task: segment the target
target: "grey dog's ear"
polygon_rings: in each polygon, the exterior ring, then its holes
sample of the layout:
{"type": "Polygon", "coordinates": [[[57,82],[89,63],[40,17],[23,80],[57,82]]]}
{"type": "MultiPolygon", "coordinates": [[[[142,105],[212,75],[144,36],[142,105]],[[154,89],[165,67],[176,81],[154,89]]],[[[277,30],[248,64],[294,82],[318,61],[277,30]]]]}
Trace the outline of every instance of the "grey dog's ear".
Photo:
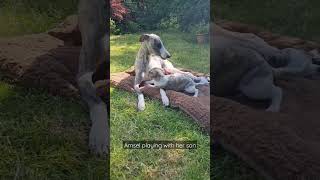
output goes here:
{"type": "Polygon", "coordinates": [[[149,39],[149,35],[147,34],[143,34],[142,36],[141,34],[139,41],[142,42],[149,39]]]}

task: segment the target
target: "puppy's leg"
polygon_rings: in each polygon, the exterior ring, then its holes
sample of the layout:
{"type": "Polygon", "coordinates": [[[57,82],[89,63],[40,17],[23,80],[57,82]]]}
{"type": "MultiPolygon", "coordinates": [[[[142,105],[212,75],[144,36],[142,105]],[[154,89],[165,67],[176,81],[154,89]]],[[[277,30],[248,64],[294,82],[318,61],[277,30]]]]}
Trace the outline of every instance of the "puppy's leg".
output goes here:
{"type": "Polygon", "coordinates": [[[194,86],[190,86],[184,90],[188,93],[194,93],[194,95],[192,96],[197,97],[198,96],[198,92],[199,92],[197,88],[194,86]]]}
{"type": "Polygon", "coordinates": [[[249,72],[244,76],[240,82],[239,89],[243,94],[250,98],[258,100],[264,100],[271,99],[271,104],[267,109],[268,111],[277,112],[280,110],[280,106],[282,99],[282,90],[278,87],[274,85],[273,80],[272,72],[270,67],[268,66],[259,66],[261,67],[257,67],[249,72]]]}
{"type": "Polygon", "coordinates": [[[304,69],[299,67],[281,67],[279,68],[273,68],[273,73],[275,78],[284,78],[298,76],[304,76],[304,69]]]}
{"type": "Polygon", "coordinates": [[[288,62],[286,66],[278,68],[274,68],[274,74],[276,78],[279,77],[283,77],[298,76],[300,77],[309,76],[317,73],[315,69],[313,69],[312,62],[312,57],[303,51],[291,48],[287,48],[282,50],[282,58],[288,62]]]}
{"type": "Polygon", "coordinates": [[[163,105],[165,106],[169,106],[169,98],[168,98],[164,89],[160,89],[160,93],[163,105]]]}
{"type": "Polygon", "coordinates": [[[185,72],[173,67],[174,66],[168,66],[171,68],[168,68],[171,73],[178,73],[183,74],[189,77],[190,78],[196,83],[203,85],[209,84],[209,79],[206,77],[198,77],[189,72],[185,72]]]}
{"type": "Polygon", "coordinates": [[[198,97],[199,90],[196,88],[195,88],[194,92],[195,90],[194,97],[198,97]]]}
{"type": "Polygon", "coordinates": [[[266,109],[266,111],[275,112],[279,112],[280,110],[280,106],[282,99],[282,89],[276,86],[274,86],[273,85],[272,90],[271,94],[272,92],[271,102],[270,106],[266,109]]]}
{"type": "Polygon", "coordinates": [[[109,139],[109,128],[107,120],[108,118],[108,114],[106,105],[96,94],[96,89],[93,83],[92,82],[92,72],[89,72],[82,75],[78,78],[78,83],[81,94],[84,101],[88,104],[90,115],[90,117],[92,124],[89,137],[89,145],[91,149],[94,152],[98,154],[108,153],[109,139]]]}

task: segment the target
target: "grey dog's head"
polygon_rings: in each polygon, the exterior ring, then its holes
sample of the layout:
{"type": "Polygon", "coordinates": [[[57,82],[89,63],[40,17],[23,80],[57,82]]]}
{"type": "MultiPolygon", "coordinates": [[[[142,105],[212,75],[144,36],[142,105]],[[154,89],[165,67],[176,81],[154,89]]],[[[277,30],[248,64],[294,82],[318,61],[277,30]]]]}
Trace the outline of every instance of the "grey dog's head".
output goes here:
{"type": "Polygon", "coordinates": [[[144,45],[145,45],[151,55],[152,54],[159,56],[163,59],[166,59],[171,57],[170,53],[167,51],[162,42],[159,36],[155,34],[142,34],[140,38],[140,42],[144,45]]]}
{"type": "Polygon", "coordinates": [[[159,81],[161,77],[162,77],[166,74],[164,74],[164,70],[160,68],[156,68],[158,67],[154,68],[153,68],[149,70],[148,76],[152,79],[153,79],[157,81],[159,81]]]}

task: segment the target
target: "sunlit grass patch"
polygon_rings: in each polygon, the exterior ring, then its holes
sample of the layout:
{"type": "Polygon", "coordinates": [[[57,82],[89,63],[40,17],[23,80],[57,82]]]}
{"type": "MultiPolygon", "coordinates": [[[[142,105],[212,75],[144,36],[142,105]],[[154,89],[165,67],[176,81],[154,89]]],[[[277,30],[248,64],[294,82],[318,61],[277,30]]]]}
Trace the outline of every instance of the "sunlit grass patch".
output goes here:
{"type": "Polygon", "coordinates": [[[160,178],[181,179],[179,178],[188,179],[194,177],[197,179],[209,179],[209,136],[200,129],[191,118],[186,116],[183,112],[168,108],[163,107],[161,103],[150,99],[146,99],[146,103],[147,109],[143,112],[136,112],[135,105],[136,98],[134,94],[112,88],[111,99],[111,177],[115,179],[127,179],[131,177],[136,177],[140,179],[160,178]],[[198,149],[194,150],[130,150],[122,148],[122,140],[196,140],[198,144],[198,149]],[[194,175],[191,175],[189,171],[193,171],[194,175]]]}

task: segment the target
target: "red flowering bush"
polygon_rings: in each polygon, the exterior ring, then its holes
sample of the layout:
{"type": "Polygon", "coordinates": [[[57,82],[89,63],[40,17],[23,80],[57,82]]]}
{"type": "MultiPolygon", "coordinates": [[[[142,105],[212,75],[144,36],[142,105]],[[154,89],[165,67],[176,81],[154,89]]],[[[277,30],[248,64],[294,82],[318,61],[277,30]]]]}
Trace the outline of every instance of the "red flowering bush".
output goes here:
{"type": "Polygon", "coordinates": [[[123,0],[111,0],[111,7],[112,19],[117,20],[115,21],[120,21],[124,20],[124,19],[129,12],[129,10],[125,5],[124,7],[123,0]]]}

